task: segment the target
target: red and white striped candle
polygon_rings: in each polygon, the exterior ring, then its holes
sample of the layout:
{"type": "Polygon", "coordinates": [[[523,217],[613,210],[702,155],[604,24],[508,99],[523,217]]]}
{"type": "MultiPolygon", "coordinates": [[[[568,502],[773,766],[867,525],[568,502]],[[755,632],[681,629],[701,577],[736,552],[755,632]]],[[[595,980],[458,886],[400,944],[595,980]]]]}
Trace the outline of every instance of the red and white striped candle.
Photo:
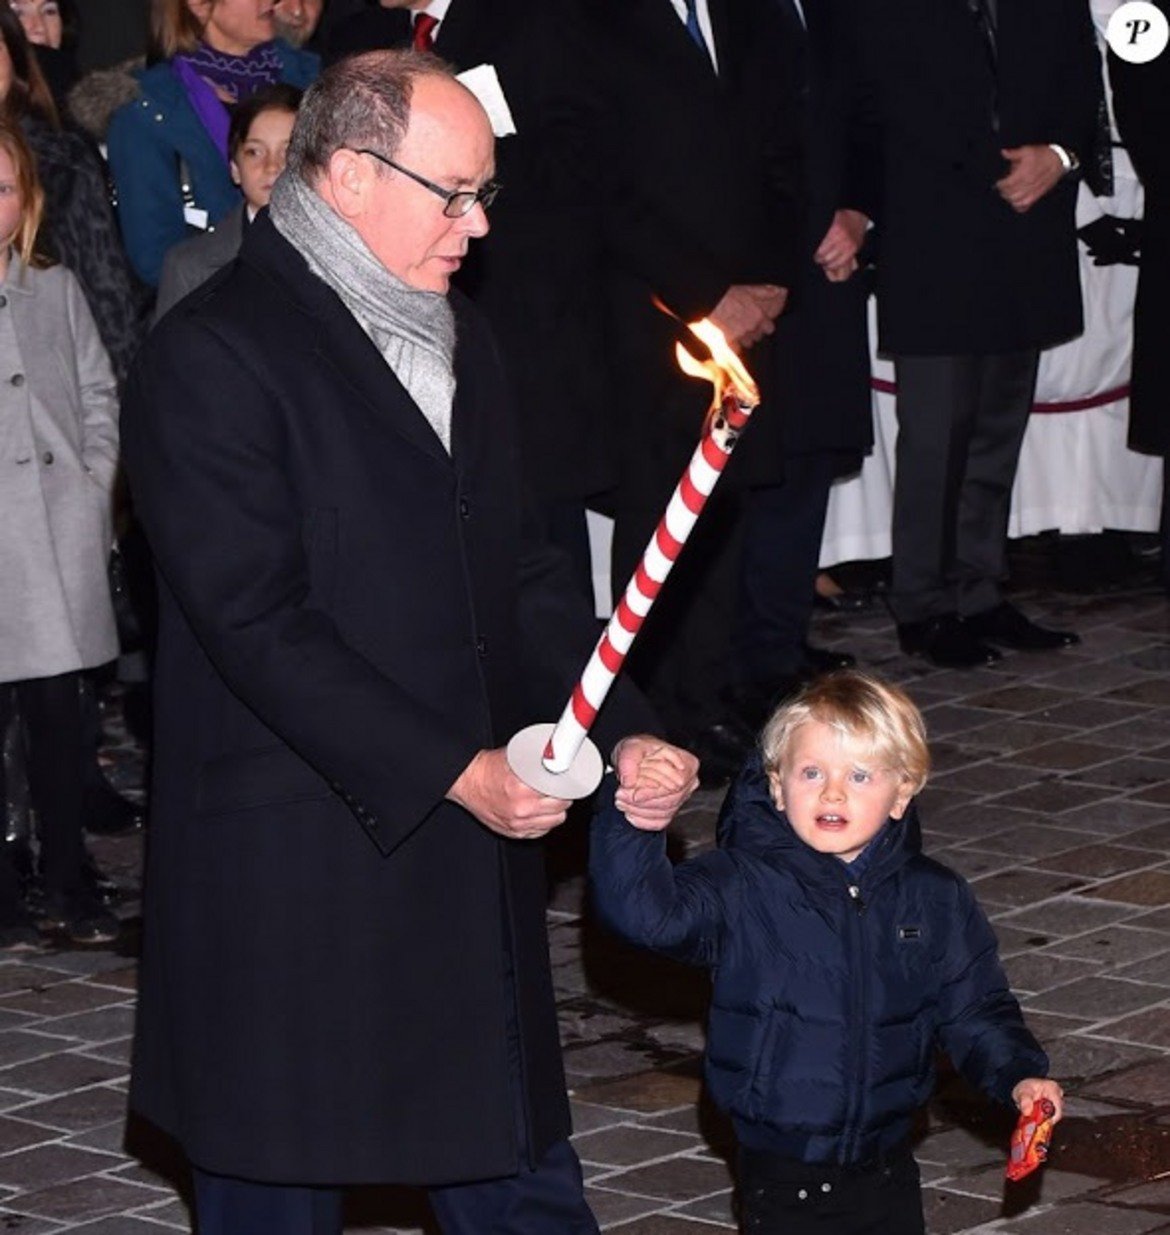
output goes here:
{"type": "Polygon", "coordinates": [[[717,327],[705,318],[687,328],[709,348],[711,360],[696,360],[680,342],[676,347],[677,362],[686,374],[709,379],[714,387],[714,396],[702,437],[621,600],[613,614],[544,749],[541,763],[547,772],[560,775],[571,767],[635,638],[722,473],[739,438],[760,398],[754,381],[717,327]]]}

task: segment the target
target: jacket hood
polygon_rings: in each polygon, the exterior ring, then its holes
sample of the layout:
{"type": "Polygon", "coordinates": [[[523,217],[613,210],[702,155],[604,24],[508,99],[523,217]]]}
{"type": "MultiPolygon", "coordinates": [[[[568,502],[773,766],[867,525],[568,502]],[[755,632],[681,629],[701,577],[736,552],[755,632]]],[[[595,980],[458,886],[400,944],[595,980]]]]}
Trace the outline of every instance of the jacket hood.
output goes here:
{"type": "MultiPolygon", "coordinates": [[[[809,877],[834,877],[843,864],[831,855],[820,854],[800,840],[784,813],[773,802],[761,754],[756,750],[749,758],[725,798],[717,824],[718,847],[749,853],[765,861],[797,866],[809,877]]],[[[921,833],[915,801],[911,801],[901,821],[890,820],[872,843],[877,847],[867,867],[865,877],[867,883],[890,872],[921,851],[921,833]]]]}

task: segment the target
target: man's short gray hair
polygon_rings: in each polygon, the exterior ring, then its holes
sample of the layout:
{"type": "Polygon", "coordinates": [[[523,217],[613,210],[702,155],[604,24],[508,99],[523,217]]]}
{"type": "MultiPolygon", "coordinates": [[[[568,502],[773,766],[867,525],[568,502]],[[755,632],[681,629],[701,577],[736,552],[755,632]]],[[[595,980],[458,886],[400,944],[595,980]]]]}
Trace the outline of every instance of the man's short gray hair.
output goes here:
{"type": "Polygon", "coordinates": [[[370,148],[389,158],[393,158],[408,128],[413,82],[422,75],[453,76],[453,70],[437,56],[410,51],[377,50],[346,58],[327,68],[305,94],[287,152],[286,169],[312,186],[318,179],[336,150],[344,148],[370,148]]]}

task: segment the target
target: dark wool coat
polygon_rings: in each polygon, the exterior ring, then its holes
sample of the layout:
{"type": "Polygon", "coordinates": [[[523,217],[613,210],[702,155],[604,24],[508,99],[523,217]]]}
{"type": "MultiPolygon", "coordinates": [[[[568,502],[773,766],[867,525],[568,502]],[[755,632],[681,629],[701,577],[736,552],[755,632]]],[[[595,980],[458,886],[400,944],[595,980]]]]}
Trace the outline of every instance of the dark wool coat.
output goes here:
{"type": "Polygon", "coordinates": [[[1082,323],[1074,212],[1077,181],[1069,176],[1026,213],[1019,215],[996,192],[995,184],[1009,169],[999,149],[1034,143],[1059,143],[1088,161],[1094,146],[1101,73],[1086,0],[1003,0],[998,4],[997,69],[966,0],[845,0],[846,31],[883,130],[884,188],[878,280],[880,346],[894,354],[973,354],[1043,347],[1078,334],[1082,323]]]}
{"type": "Polygon", "coordinates": [[[873,444],[869,346],[866,315],[867,276],[860,270],[844,283],[831,283],[813,258],[838,209],[852,208],[874,217],[879,189],[872,137],[864,124],[838,28],[837,0],[802,0],[803,23],[793,0],[774,0],[772,22],[779,58],[791,60],[800,90],[796,112],[800,125],[806,194],[799,245],[800,257],[788,307],[777,323],[772,350],[774,368],[763,376],[772,401],[752,429],[752,444],[745,452],[747,473],[774,478],[777,457],[798,469],[800,456],[828,452],[839,455],[841,472],[854,471],[873,444]]]}
{"type": "Polygon", "coordinates": [[[1129,434],[1129,448],[1145,453],[1170,456],[1170,273],[1170,53],[1165,52],[1146,64],[1129,64],[1110,53],[1109,70],[1116,123],[1145,191],[1139,284],[1133,322],[1134,348],[1129,434]]]}
{"type": "Polygon", "coordinates": [[[885,830],[856,888],[841,860],[806,847],[773,805],[757,755],[749,763],[724,803],[718,850],[671,868],[663,835],[637,831],[609,804],[595,818],[590,856],[595,902],[603,919],[630,940],[713,970],[714,982],[705,1069],[712,1097],[733,1116],[740,1142],[808,1162],[860,1163],[907,1141],[914,1113],[933,1093],[935,1049],[943,1047],[966,1079],[1004,1103],[1021,1078],[1047,1074],[1047,1059],[1025,1026],[997,958],[995,938],[968,885],[960,876],[921,854],[919,828],[912,812],[885,830]]]}
{"type": "MultiPolygon", "coordinates": [[[[525,482],[534,493],[549,499],[584,499],[607,489],[616,477],[607,439],[606,410],[614,394],[605,346],[602,255],[597,216],[602,205],[591,167],[597,104],[573,0],[453,0],[435,35],[435,52],[461,72],[486,63],[495,67],[517,131],[496,141],[497,178],[503,189],[490,212],[491,232],[474,246],[454,282],[489,318],[509,370],[522,431],[521,454],[525,482]]],[[[410,46],[411,12],[374,4],[330,28],[326,61],[364,49],[410,46]]]]}
{"type": "Polygon", "coordinates": [[[151,838],[146,879],[145,938],[131,1106],[180,1140],[193,1162],[211,1171],[265,1181],[330,1184],[366,1181],[452,1182],[510,1174],[520,1166],[514,1112],[523,1109],[534,1154],[569,1131],[547,955],[542,847],[500,839],[443,796],[478,749],[500,745],[520,725],[557,715],[595,633],[560,556],[531,543],[522,522],[511,412],[494,346],[478,314],[460,297],[451,457],[353,317],[261,213],[246,233],[239,260],[185,300],[150,335],[124,403],[124,451],[136,508],[155,556],[161,588],[151,838]],[[507,1024],[514,1019],[521,1075],[509,1069],[507,1024]]]}
{"type": "MultiPolygon", "coordinates": [[[[597,154],[597,197],[605,216],[609,291],[608,344],[618,388],[610,413],[621,472],[622,503],[663,505],[698,441],[712,388],[680,374],[673,351],[680,324],[704,317],[733,283],[771,283],[790,287],[796,271],[800,226],[800,144],[792,75],[778,60],[765,0],[709,0],[720,72],[692,41],[668,0],[589,0],[585,8],[596,56],[591,68],[602,112],[597,154]]],[[[768,349],[761,344],[746,359],[758,378],[766,375],[768,349]]],[[[729,478],[742,470],[742,453],[751,450],[751,427],[729,468],[729,478]]]]}

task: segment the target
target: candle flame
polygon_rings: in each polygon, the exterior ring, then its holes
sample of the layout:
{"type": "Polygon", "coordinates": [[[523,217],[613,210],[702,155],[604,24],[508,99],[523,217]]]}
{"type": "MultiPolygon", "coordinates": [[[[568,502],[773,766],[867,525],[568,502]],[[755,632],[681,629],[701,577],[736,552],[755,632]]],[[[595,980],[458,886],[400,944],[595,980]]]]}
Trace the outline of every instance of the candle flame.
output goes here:
{"type": "Polygon", "coordinates": [[[701,360],[692,355],[681,342],[676,344],[676,358],[681,369],[689,376],[708,379],[714,387],[713,410],[719,408],[728,394],[732,394],[740,404],[755,407],[760,401],[759,391],[754,380],[719,328],[707,318],[688,324],[688,328],[708,349],[712,358],[701,360]]]}

